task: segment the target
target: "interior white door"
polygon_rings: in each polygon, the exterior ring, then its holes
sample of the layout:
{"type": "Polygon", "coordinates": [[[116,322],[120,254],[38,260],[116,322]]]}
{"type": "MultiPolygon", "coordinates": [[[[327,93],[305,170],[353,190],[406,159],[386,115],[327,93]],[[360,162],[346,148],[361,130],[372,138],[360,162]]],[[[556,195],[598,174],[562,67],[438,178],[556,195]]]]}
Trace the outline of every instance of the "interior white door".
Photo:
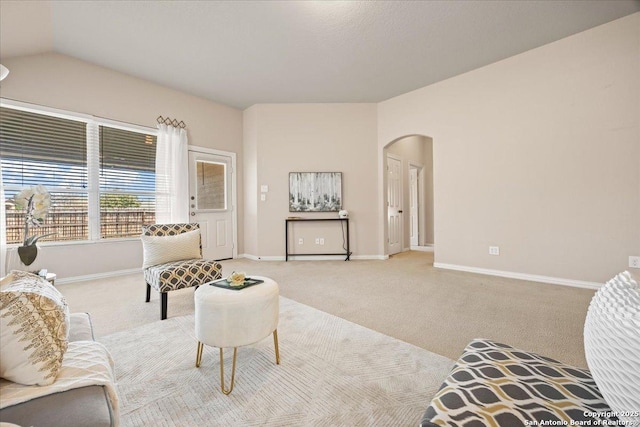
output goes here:
{"type": "Polygon", "coordinates": [[[419,190],[418,177],[418,169],[415,167],[411,167],[409,171],[410,193],[410,246],[419,246],[419,190]]]}
{"type": "Polygon", "coordinates": [[[189,173],[190,193],[189,197],[191,221],[199,223],[201,229],[203,257],[207,259],[219,260],[233,258],[234,239],[233,228],[232,183],[232,161],[231,157],[189,150],[189,173]]]}
{"type": "Polygon", "coordinates": [[[402,169],[400,159],[391,156],[387,156],[387,169],[388,177],[387,181],[388,203],[388,232],[389,236],[388,245],[388,255],[398,254],[402,248],[402,236],[403,232],[402,219],[402,169]]]}

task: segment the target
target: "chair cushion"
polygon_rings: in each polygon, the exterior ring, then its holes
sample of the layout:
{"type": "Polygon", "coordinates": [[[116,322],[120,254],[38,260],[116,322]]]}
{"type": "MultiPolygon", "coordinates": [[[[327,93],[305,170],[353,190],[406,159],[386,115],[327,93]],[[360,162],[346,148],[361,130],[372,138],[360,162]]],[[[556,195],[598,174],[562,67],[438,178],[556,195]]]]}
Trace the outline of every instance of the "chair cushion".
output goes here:
{"type": "MultiPolygon", "coordinates": [[[[504,426],[537,425],[542,421],[569,425],[571,420],[588,422],[594,425],[595,419],[592,413],[605,413],[611,411],[599,391],[589,371],[573,367],[546,357],[487,340],[475,339],[467,346],[426,411],[421,426],[504,426]]],[[[610,420],[615,423],[616,418],[607,418],[608,414],[601,415],[598,421],[610,420]]]]}
{"type": "Polygon", "coordinates": [[[143,268],[147,268],[156,265],[170,262],[197,258],[201,258],[200,241],[200,230],[198,229],[174,235],[160,236],[156,236],[142,235],[141,238],[143,246],[143,268]]]}
{"type": "Polygon", "coordinates": [[[0,377],[23,385],[47,385],[54,382],[61,367],[63,358],[68,346],[69,320],[69,311],[66,301],[57,289],[45,280],[35,275],[13,270],[11,283],[5,284],[0,292],[0,377]]]}
{"type": "Polygon", "coordinates": [[[146,283],[161,293],[193,286],[197,286],[210,281],[215,280],[221,277],[222,267],[218,262],[201,259],[191,259],[157,265],[148,268],[144,270],[144,276],[146,283]]]}
{"type": "Polygon", "coordinates": [[[589,307],[584,328],[584,339],[586,359],[598,387],[611,408],[620,414],[619,418],[631,426],[633,421],[640,423],[640,285],[625,271],[607,282],[594,296],[589,307]]]}

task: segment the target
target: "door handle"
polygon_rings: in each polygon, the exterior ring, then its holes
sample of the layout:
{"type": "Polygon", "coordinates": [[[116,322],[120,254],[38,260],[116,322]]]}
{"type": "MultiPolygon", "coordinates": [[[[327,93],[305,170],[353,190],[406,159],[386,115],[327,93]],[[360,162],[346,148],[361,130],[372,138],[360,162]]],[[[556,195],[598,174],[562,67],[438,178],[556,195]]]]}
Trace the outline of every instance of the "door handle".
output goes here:
{"type": "Polygon", "coordinates": [[[403,213],[403,210],[398,210],[398,213],[403,213]]]}

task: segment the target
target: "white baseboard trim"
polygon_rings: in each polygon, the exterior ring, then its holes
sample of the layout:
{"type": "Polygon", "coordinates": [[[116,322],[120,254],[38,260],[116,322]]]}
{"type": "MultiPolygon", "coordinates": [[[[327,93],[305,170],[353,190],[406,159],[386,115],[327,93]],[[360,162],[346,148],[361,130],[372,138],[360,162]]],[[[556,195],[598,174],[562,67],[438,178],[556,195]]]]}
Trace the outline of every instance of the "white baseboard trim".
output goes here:
{"type": "MultiPolygon", "coordinates": [[[[289,255],[289,260],[294,261],[320,261],[331,260],[344,261],[345,255],[328,256],[324,255],[312,256],[303,256],[289,255]]],[[[285,261],[285,256],[258,256],[250,254],[242,254],[238,257],[250,259],[256,261],[285,261]]],[[[384,260],[388,259],[388,255],[353,255],[349,258],[352,260],[384,260]]]]}
{"type": "Polygon", "coordinates": [[[603,285],[602,283],[582,281],[545,276],[520,273],[498,270],[489,269],[442,263],[438,263],[434,263],[434,267],[439,268],[460,271],[482,274],[501,277],[545,283],[557,285],[567,286],[591,289],[600,289],[603,285]]]}
{"type": "Polygon", "coordinates": [[[137,273],[141,273],[143,269],[139,268],[135,268],[133,269],[121,270],[80,276],[68,277],[69,278],[56,279],[56,284],[62,284],[80,282],[100,279],[125,275],[137,273]]]}

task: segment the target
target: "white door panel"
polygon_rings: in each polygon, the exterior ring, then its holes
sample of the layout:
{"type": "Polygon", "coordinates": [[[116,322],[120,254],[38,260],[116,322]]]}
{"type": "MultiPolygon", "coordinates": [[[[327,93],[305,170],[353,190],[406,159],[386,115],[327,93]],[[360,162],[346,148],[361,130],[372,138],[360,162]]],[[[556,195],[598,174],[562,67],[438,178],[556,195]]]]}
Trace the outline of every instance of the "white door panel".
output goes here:
{"type": "Polygon", "coordinates": [[[402,249],[402,236],[403,232],[402,219],[402,168],[400,160],[391,156],[387,156],[387,166],[388,178],[387,182],[388,198],[388,232],[389,236],[388,247],[388,255],[398,254],[402,249]]]}
{"type": "Polygon", "coordinates": [[[234,246],[233,237],[232,175],[232,158],[227,156],[196,151],[189,151],[190,197],[190,221],[200,223],[203,253],[203,258],[216,260],[232,258],[234,246]]]}

